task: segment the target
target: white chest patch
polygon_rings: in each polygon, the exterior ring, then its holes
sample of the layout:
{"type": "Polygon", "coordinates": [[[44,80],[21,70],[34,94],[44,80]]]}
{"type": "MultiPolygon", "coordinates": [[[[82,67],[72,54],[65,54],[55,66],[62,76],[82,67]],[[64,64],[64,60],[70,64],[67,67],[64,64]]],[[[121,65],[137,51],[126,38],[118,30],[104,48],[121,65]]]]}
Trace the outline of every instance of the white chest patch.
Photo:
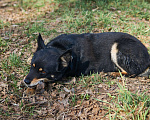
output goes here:
{"type": "Polygon", "coordinates": [[[117,50],[118,43],[114,43],[112,46],[111,51],[111,59],[115,64],[121,71],[122,72],[126,72],[124,69],[119,66],[117,58],[118,48],[117,50]]]}

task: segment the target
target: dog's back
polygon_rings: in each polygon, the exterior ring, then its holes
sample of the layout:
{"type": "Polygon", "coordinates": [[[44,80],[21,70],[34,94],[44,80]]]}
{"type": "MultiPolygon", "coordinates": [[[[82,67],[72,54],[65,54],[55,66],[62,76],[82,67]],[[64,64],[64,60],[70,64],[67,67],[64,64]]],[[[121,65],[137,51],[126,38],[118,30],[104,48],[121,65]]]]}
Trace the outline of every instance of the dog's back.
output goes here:
{"type": "Polygon", "coordinates": [[[102,33],[94,34],[89,33],[81,34],[68,34],[70,35],[64,34],[57,37],[49,43],[48,42],[47,46],[52,46],[64,51],[68,49],[72,49],[78,60],[77,64],[73,65],[76,66],[76,70],[73,71],[77,75],[86,74],[86,75],[94,72],[98,72],[102,71],[107,72],[116,72],[119,68],[121,71],[125,71],[130,75],[137,75],[143,72],[149,65],[149,55],[146,48],[145,47],[138,39],[130,35],[125,33],[115,32],[110,32],[106,33],[102,33]]]}

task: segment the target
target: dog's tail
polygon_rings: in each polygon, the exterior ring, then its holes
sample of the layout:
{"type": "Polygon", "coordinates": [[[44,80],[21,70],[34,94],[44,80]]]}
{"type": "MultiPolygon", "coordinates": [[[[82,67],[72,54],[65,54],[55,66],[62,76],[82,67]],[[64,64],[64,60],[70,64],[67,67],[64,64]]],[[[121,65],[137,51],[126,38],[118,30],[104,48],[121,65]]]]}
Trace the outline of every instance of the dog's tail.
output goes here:
{"type": "Polygon", "coordinates": [[[140,77],[146,77],[150,78],[150,59],[149,62],[148,66],[144,72],[138,75],[140,77]]]}

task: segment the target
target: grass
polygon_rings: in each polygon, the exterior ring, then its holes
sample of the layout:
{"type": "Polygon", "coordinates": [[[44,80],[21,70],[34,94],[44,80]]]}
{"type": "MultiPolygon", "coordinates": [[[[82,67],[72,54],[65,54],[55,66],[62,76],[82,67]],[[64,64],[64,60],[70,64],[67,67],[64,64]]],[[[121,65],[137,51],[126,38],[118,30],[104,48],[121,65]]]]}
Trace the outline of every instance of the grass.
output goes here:
{"type": "MultiPolygon", "coordinates": [[[[133,17],[137,17],[137,15],[139,19],[142,19],[149,20],[148,4],[144,2],[140,2],[132,1],[134,2],[123,1],[125,2],[119,1],[118,2],[112,1],[91,1],[84,3],[86,2],[75,1],[69,2],[71,1],[67,1],[63,0],[65,1],[55,1],[57,6],[58,2],[60,6],[60,7],[56,9],[56,11],[49,14],[51,15],[49,15],[51,19],[50,20],[46,19],[46,21],[44,18],[42,22],[35,22],[31,27],[30,22],[26,27],[27,30],[28,28],[27,34],[37,33],[38,32],[46,34],[44,35],[49,35],[52,33],[57,33],[58,30],[64,33],[76,33],[91,32],[95,32],[94,28],[98,28],[102,30],[100,31],[103,32],[106,30],[114,31],[119,32],[117,31],[128,32],[137,35],[142,35],[140,34],[148,35],[149,26],[145,23],[144,22],[139,25],[136,21],[131,19],[133,17]],[[51,29],[51,26],[47,26],[48,28],[45,27],[47,24],[52,22],[55,24],[53,29],[51,29]],[[112,11],[112,5],[115,10],[116,11],[112,11]],[[58,27],[61,25],[61,28],[58,27]],[[135,6],[134,8],[131,6],[135,6]],[[70,8],[71,5],[71,10],[70,8]],[[145,11],[143,10],[146,9],[145,11]],[[59,22],[58,24],[56,23],[59,22]]],[[[36,1],[37,3],[38,5],[38,1],[36,1]]],[[[25,4],[27,4],[26,1],[25,4]]]]}
{"type": "Polygon", "coordinates": [[[101,76],[99,75],[101,74],[95,73],[97,74],[92,74],[88,76],[86,76],[82,75],[80,78],[79,85],[80,83],[83,87],[87,87],[91,86],[102,83],[102,79],[105,79],[101,76]]]}
{"type": "Polygon", "coordinates": [[[8,22],[4,23],[1,19],[0,21],[0,29],[4,29],[5,27],[9,27],[10,25],[10,23],[8,22]]]}
{"type": "MultiPolygon", "coordinates": [[[[31,17],[31,20],[25,19],[25,17],[23,22],[14,23],[0,19],[0,32],[2,31],[0,38],[0,78],[9,85],[9,94],[15,94],[19,96],[18,99],[22,97],[21,89],[18,85],[18,82],[29,72],[30,64],[30,59],[27,64],[28,59],[31,55],[33,47],[35,46],[37,37],[37,33],[41,33],[47,43],[51,39],[63,33],[83,33],[88,32],[92,33],[105,32],[125,32],[137,37],[143,38],[141,42],[149,44],[150,41],[149,36],[150,31],[149,22],[150,18],[149,13],[150,9],[149,7],[149,3],[143,0],[131,0],[133,1],[125,0],[43,0],[21,0],[13,4],[8,5],[14,8],[14,10],[22,10],[22,14],[25,14],[26,12],[33,13],[37,17],[31,17]],[[23,39],[28,39],[26,44],[20,45],[23,39]],[[12,29],[12,24],[18,25],[18,28],[12,29]],[[17,38],[11,36],[14,34],[18,34],[17,38]],[[29,10],[34,10],[31,12],[27,11],[29,10]],[[26,36],[27,38],[21,37],[26,36]]],[[[149,113],[150,105],[149,107],[150,102],[149,95],[144,93],[133,93],[129,91],[123,86],[121,86],[118,82],[110,80],[106,77],[99,74],[92,74],[89,76],[81,76],[75,86],[71,84],[71,88],[74,87],[82,86],[82,89],[86,89],[91,88],[93,91],[99,84],[106,83],[110,89],[112,85],[116,85],[120,88],[117,92],[118,96],[113,95],[109,93],[107,94],[111,100],[110,102],[105,102],[110,105],[105,108],[108,110],[109,119],[130,119],[141,120],[146,119],[149,113]]],[[[79,95],[75,93],[70,97],[70,101],[71,106],[76,106],[79,99],[81,106],[84,101],[92,99],[92,95],[87,93],[83,93],[79,95]]],[[[35,107],[31,106],[23,110],[21,114],[30,114],[31,119],[35,114],[35,107]]],[[[0,111],[0,115],[9,116],[15,113],[10,107],[8,111],[6,111],[4,115],[2,108],[0,111]]],[[[5,99],[5,104],[9,104],[10,100],[8,95],[5,99]]],[[[19,102],[20,108],[21,110],[24,105],[23,102],[19,102]]],[[[3,96],[0,96],[0,99],[3,99],[3,96]]],[[[102,100],[96,100],[103,102],[102,100]]]]}
{"type": "Polygon", "coordinates": [[[116,117],[118,113],[118,117],[122,118],[122,114],[120,114],[120,112],[124,112],[125,116],[123,116],[130,119],[145,120],[146,120],[146,117],[149,113],[148,112],[150,108],[149,103],[150,105],[150,100],[148,95],[145,95],[145,93],[140,94],[136,93],[134,94],[124,88],[120,85],[118,83],[119,89],[120,87],[118,99],[118,103],[116,103],[117,109],[119,110],[115,111],[116,115],[116,117]]]}
{"type": "Polygon", "coordinates": [[[150,101],[149,96],[145,94],[145,92],[139,94],[137,93],[133,93],[126,89],[125,87],[118,83],[119,89],[117,93],[118,95],[117,97],[112,95],[109,93],[108,92],[108,96],[112,99],[111,102],[107,102],[102,100],[96,99],[94,97],[95,100],[109,104],[109,107],[106,107],[104,108],[110,111],[106,114],[109,114],[110,119],[125,119],[142,120],[146,120],[149,113],[150,105],[150,101]]]}
{"type": "Polygon", "coordinates": [[[18,5],[17,3],[16,7],[22,7],[23,9],[27,9],[36,8],[38,10],[42,7],[46,6],[44,5],[50,0],[38,0],[40,1],[36,0],[19,0],[18,5]]]}
{"type": "Polygon", "coordinates": [[[2,66],[2,69],[6,71],[8,73],[12,72],[10,71],[17,67],[20,67],[22,63],[20,56],[17,56],[17,54],[13,53],[9,55],[8,59],[3,59],[2,64],[1,62],[2,66]]]}

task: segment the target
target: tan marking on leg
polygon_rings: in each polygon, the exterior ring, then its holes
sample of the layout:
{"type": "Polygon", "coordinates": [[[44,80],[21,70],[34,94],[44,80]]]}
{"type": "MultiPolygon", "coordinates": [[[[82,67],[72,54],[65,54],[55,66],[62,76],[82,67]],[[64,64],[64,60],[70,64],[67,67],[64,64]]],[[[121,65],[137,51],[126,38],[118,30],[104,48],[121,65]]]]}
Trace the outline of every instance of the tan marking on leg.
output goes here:
{"type": "MultiPolygon", "coordinates": [[[[114,77],[119,77],[120,75],[120,73],[118,72],[112,72],[110,75],[114,77]]],[[[128,73],[126,72],[121,72],[122,75],[128,75],[128,73]]]]}
{"type": "Polygon", "coordinates": [[[111,59],[119,69],[123,72],[128,73],[122,68],[120,67],[122,66],[119,66],[117,59],[118,48],[117,50],[118,43],[114,43],[112,46],[111,51],[111,59]]]}
{"type": "Polygon", "coordinates": [[[122,75],[128,75],[128,73],[126,72],[121,72],[122,75]]]}

